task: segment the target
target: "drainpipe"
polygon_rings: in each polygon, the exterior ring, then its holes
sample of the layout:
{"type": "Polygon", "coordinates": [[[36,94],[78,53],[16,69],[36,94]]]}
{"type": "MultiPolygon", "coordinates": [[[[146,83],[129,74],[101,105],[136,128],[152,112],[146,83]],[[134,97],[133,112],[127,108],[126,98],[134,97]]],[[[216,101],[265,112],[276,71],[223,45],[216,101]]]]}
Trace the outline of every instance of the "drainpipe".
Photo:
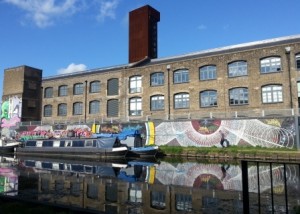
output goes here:
{"type": "Polygon", "coordinates": [[[168,83],[167,87],[168,91],[167,90],[168,96],[168,114],[167,119],[170,120],[170,105],[171,107],[170,102],[170,70],[171,66],[169,65],[167,65],[168,83]]]}
{"type": "Polygon", "coordinates": [[[290,106],[292,110],[293,108],[293,103],[292,88],[291,74],[290,63],[290,52],[291,48],[289,47],[285,47],[286,58],[287,60],[288,69],[289,85],[290,101],[290,106]]]}
{"type": "Polygon", "coordinates": [[[87,80],[85,80],[85,105],[84,112],[85,110],[84,115],[84,122],[86,125],[87,111],[87,87],[88,89],[87,84],[87,80]]]}

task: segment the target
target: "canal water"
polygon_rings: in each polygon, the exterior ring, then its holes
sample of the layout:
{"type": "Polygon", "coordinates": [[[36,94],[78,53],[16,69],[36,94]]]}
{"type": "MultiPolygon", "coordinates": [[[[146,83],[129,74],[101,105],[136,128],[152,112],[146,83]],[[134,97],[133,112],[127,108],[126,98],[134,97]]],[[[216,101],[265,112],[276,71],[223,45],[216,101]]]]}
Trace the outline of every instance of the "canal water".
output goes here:
{"type": "Polygon", "coordinates": [[[0,179],[0,213],[126,213],[130,214],[167,213],[256,213],[300,213],[300,198],[299,163],[278,163],[249,161],[239,162],[216,162],[196,160],[157,159],[149,160],[126,160],[120,159],[107,162],[88,162],[73,160],[34,158],[9,156],[1,156],[0,179]]]}

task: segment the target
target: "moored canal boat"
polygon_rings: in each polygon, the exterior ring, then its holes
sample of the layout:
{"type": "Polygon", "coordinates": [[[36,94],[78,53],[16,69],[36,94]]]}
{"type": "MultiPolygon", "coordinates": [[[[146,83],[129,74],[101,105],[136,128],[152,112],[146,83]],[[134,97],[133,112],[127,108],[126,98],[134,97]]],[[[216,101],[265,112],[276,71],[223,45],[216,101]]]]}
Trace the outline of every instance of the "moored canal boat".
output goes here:
{"type": "Polygon", "coordinates": [[[125,157],[128,151],[128,148],[119,144],[115,136],[110,138],[78,138],[56,139],[51,139],[31,140],[25,141],[22,147],[16,148],[16,154],[21,155],[42,156],[72,158],[97,159],[104,159],[109,158],[109,159],[125,157]]]}
{"type": "Polygon", "coordinates": [[[0,139],[0,153],[10,153],[14,152],[14,149],[19,146],[20,146],[20,142],[15,141],[11,140],[6,140],[0,139]]]}

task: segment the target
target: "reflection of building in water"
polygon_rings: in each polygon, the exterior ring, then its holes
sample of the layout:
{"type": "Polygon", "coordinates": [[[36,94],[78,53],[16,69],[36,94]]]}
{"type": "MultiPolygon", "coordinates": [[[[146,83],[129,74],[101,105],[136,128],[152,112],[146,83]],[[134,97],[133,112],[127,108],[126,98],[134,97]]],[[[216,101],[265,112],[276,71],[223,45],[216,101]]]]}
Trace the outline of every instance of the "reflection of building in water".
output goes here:
{"type": "MultiPolygon", "coordinates": [[[[39,171],[38,178],[38,201],[46,201],[55,204],[77,207],[101,212],[112,213],[170,213],[193,212],[201,213],[205,211],[212,213],[220,212],[229,213],[242,213],[242,190],[238,188],[226,190],[227,186],[221,182],[222,172],[219,165],[215,165],[217,173],[213,174],[208,171],[203,173],[200,170],[199,176],[195,178],[194,182],[189,185],[183,185],[183,175],[187,175],[192,176],[190,167],[187,173],[182,166],[187,164],[178,164],[176,171],[162,171],[158,165],[153,182],[149,182],[150,174],[144,173],[142,176],[134,175],[134,169],[121,169],[119,173],[126,172],[127,176],[134,179],[120,179],[117,174],[111,174],[104,177],[99,177],[98,175],[56,171],[52,171],[52,173],[39,171]],[[157,176],[161,173],[170,176],[163,184],[157,176]],[[172,182],[167,182],[174,173],[172,182]],[[182,176],[178,176],[181,172],[182,176]]],[[[281,209],[285,208],[284,191],[279,183],[281,173],[278,168],[275,168],[273,179],[274,179],[273,196],[270,196],[271,189],[264,189],[260,196],[260,211],[264,213],[268,212],[272,204],[271,200],[281,209]]],[[[294,182],[299,182],[299,173],[297,180],[291,181],[297,177],[297,173],[292,173],[296,168],[292,166],[289,167],[288,182],[294,182]]],[[[257,193],[253,191],[249,194],[252,202],[251,209],[257,211],[257,193]]],[[[233,179],[238,183],[240,182],[236,177],[232,177],[232,173],[230,170],[237,170],[238,166],[231,166],[226,177],[223,181],[233,179]]],[[[289,204],[296,204],[300,196],[293,195],[293,197],[289,197],[289,204]]],[[[262,180],[268,179],[265,172],[266,168],[261,167],[262,180]]],[[[297,188],[289,191],[297,192],[300,187],[291,187],[292,183],[289,183],[288,188],[297,188]]],[[[146,166],[142,170],[148,170],[152,167],[146,166]]],[[[214,169],[212,165],[207,165],[214,169]]],[[[248,171],[251,172],[251,166],[248,171]]]]}

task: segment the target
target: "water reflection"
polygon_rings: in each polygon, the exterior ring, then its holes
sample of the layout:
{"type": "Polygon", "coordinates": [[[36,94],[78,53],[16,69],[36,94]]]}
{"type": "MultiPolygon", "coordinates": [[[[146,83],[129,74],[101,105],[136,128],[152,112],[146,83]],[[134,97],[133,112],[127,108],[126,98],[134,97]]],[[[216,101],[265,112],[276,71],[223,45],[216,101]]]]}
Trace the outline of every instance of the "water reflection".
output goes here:
{"type": "MultiPolygon", "coordinates": [[[[162,160],[140,160],[105,162],[85,162],[73,160],[56,160],[21,157],[6,159],[2,158],[1,169],[3,173],[0,172],[1,180],[1,194],[10,194],[15,197],[34,200],[47,203],[85,209],[86,212],[92,211],[110,213],[180,213],[184,212],[197,213],[243,213],[243,194],[242,171],[240,163],[202,163],[194,162],[172,163],[162,160]]],[[[299,164],[264,164],[249,163],[247,167],[248,176],[249,198],[251,213],[275,213],[274,211],[282,213],[295,213],[300,202],[299,185],[299,164]]]]}

